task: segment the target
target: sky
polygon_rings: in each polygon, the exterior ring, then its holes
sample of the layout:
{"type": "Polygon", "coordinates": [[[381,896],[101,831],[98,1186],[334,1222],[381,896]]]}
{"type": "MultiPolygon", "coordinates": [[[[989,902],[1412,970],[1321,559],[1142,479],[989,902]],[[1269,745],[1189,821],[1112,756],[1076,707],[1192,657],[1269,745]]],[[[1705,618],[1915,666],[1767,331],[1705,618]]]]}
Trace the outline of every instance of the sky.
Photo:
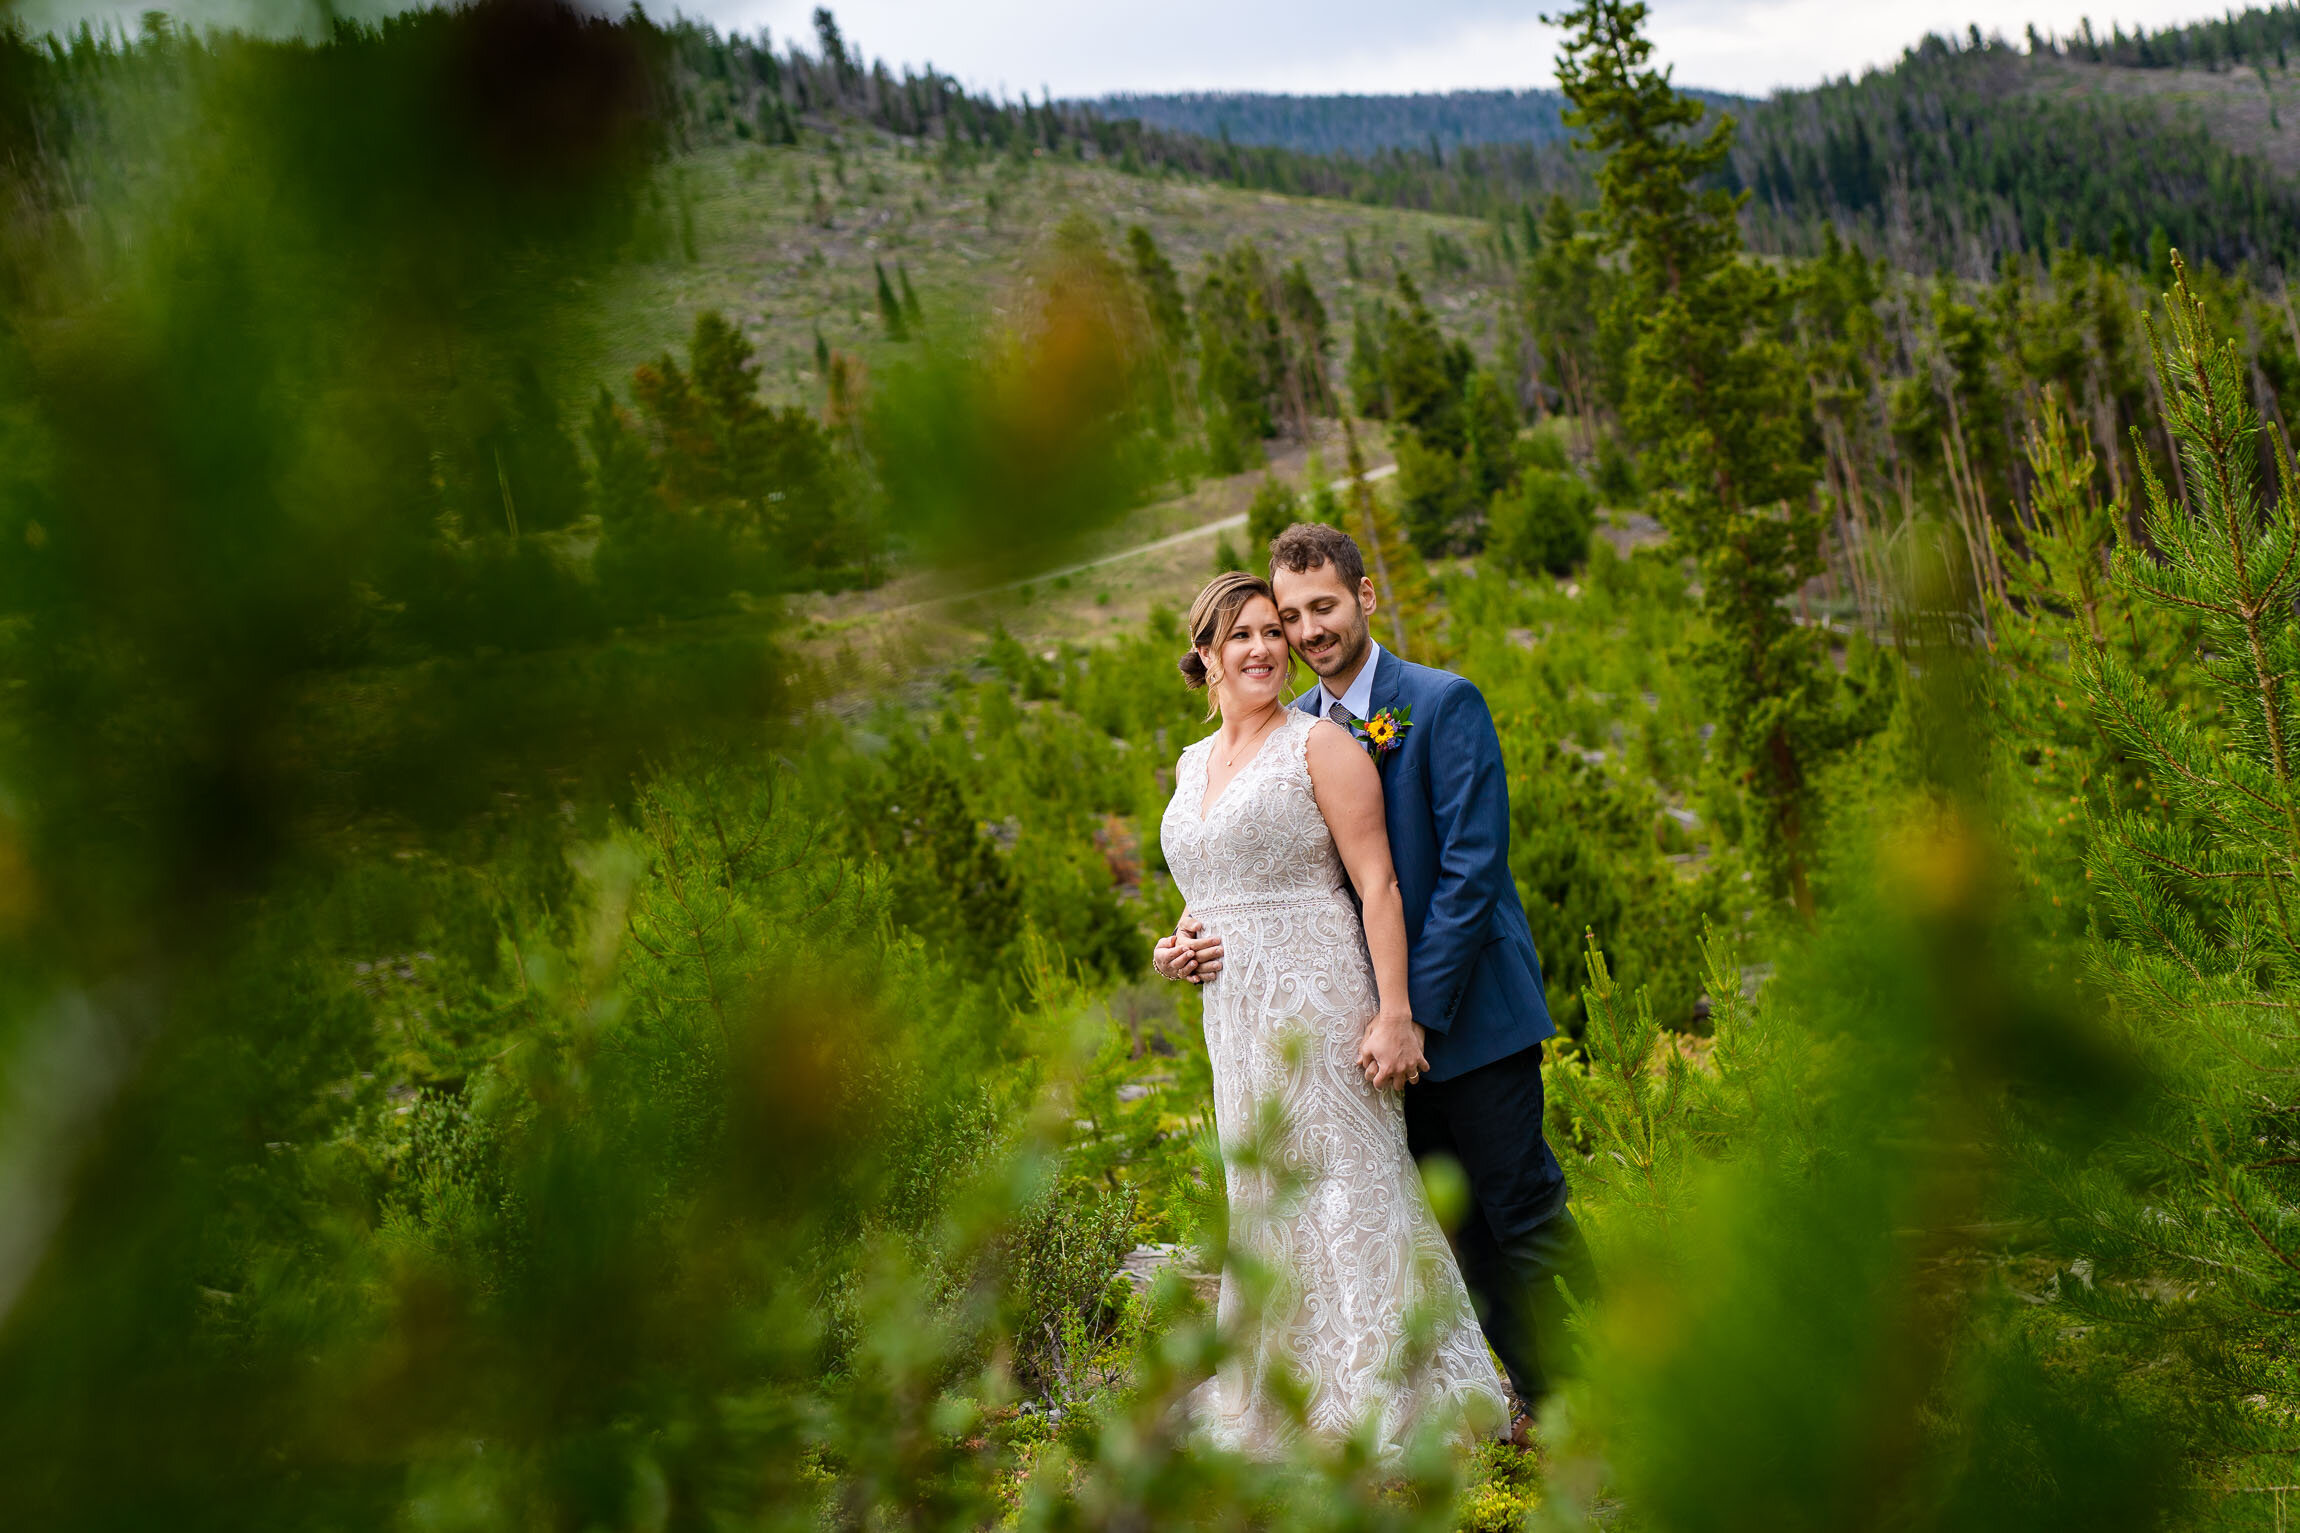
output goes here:
{"type": "MultiPolygon", "coordinates": [[[[1529,4],[1487,0],[1023,0],[835,0],[834,9],[849,40],[894,65],[932,63],[977,88],[1078,98],[1116,91],[1243,89],[1295,92],[1396,92],[1550,85],[1557,35],[1537,14],[1565,8],[1561,0],[1529,4]]],[[[2111,21],[2150,27],[2222,15],[2226,4],[2203,0],[2028,0],[1993,6],[1962,0],[1651,0],[1649,27],[1660,62],[1674,66],[1676,83],[1758,95],[1888,63],[1928,31],[1961,31],[1972,22],[2018,41],[2025,25],[2067,33],[2088,13],[2103,34],[2111,21]]],[[[734,31],[770,27],[779,42],[810,34],[814,0],[681,0],[682,8],[734,31]]]]}
{"type": "MultiPolygon", "coordinates": [[[[978,90],[1075,98],[1120,91],[1241,90],[1378,93],[1550,86],[1558,33],[1538,20],[1542,10],[1562,10],[1568,0],[1033,0],[830,0],[848,40],[893,65],[931,63],[978,90]]],[[[2224,0],[1799,0],[1650,0],[1649,34],[1677,83],[1755,96],[1888,64],[1927,32],[1998,31],[2017,43],[2026,25],[2065,35],[2089,14],[2100,33],[2113,22],[2155,27],[2224,14],[2224,0]]],[[[153,3],[190,19],[291,30],[312,12],[313,0],[13,0],[16,14],[38,31],[91,18],[134,29],[136,15],[153,3]]],[[[746,34],[768,27],[779,45],[812,38],[813,0],[645,0],[651,14],[685,13],[746,34]]],[[[345,14],[373,14],[413,0],[330,0],[345,14]]],[[[576,0],[619,11],[626,0],[576,0]]]]}

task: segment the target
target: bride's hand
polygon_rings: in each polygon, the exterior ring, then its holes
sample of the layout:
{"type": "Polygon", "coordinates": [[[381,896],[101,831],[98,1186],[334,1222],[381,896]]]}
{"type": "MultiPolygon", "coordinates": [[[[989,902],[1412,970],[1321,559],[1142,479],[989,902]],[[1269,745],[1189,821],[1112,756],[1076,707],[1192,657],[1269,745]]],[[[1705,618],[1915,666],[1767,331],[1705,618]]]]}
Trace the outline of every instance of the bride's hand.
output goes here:
{"type": "Polygon", "coordinates": [[[1224,949],[1218,936],[1204,936],[1203,923],[1186,913],[1180,920],[1174,935],[1160,940],[1154,949],[1152,969],[1163,977],[1198,984],[1208,983],[1220,974],[1224,949]]]}
{"type": "Polygon", "coordinates": [[[1428,1068],[1424,1047],[1427,1031],[1404,1012],[1379,1012],[1368,1026],[1361,1044],[1357,1062],[1368,1083],[1377,1089],[1391,1089],[1417,1082],[1428,1068]]]}

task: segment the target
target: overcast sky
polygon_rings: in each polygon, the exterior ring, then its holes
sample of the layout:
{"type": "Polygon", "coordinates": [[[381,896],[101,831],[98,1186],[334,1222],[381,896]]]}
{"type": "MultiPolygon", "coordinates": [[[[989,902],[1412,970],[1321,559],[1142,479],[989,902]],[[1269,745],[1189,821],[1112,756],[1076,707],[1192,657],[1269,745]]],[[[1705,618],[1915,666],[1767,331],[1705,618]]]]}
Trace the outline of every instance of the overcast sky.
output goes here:
{"type": "MultiPolygon", "coordinates": [[[[1509,4],[1494,0],[1019,0],[842,0],[833,6],[849,39],[893,64],[930,62],[978,87],[1082,97],[1117,90],[1253,89],[1298,92],[1383,92],[1550,85],[1557,34],[1537,19],[1562,3],[1509,4]]],[[[1661,61],[1675,66],[1677,82],[1757,95],[1889,62],[1927,31],[1960,31],[1973,21],[2018,40],[2026,24],[2065,33],[2089,13],[2100,32],[2113,20],[2150,26],[2223,14],[2225,5],[2204,0],[2014,0],[1994,6],[1959,0],[1653,0],[1650,25],[1661,61]]],[[[682,0],[687,11],[744,32],[768,25],[780,40],[809,33],[814,0],[682,0]]]]}
{"type": "MultiPolygon", "coordinates": [[[[1400,92],[1551,85],[1557,33],[1537,20],[1542,10],[1563,10],[1565,0],[948,0],[833,0],[842,29],[871,56],[895,65],[931,63],[979,89],[1072,97],[1131,90],[1250,89],[1293,92],[1400,92]]],[[[1961,32],[1972,22],[2018,42],[2026,25],[2066,34],[2088,13],[2103,34],[2111,21],[2156,26],[2223,14],[2226,4],[2205,0],[1844,0],[1651,0],[1650,31],[1678,83],[1751,94],[1804,85],[1890,62],[1928,31],[1961,32]]],[[[136,15],[153,3],[190,19],[292,29],[312,13],[312,0],[15,0],[16,13],[38,31],[92,16],[134,29],[136,15]]],[[[768,26],[780,44],[811,37],[812,0],[644,0],[659,18],[677,10],[747,34],[768,26]]],[[[392,0],[333,0],[341,13],[372,14],[391,8],[392,0]]],[[[619,10],[627,0],[577,0],[619,10]]]]}

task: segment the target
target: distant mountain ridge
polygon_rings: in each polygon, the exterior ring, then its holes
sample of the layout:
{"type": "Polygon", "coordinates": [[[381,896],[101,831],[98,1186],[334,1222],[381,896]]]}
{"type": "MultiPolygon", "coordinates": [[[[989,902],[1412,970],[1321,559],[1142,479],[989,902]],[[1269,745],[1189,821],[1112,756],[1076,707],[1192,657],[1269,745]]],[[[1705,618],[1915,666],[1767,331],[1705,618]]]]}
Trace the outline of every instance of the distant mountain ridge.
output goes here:
{"type": "MultiPolygon", "coordinates": [[[[1830,229],[1907,267],[1988,276],[2013,251],[2048,253],[2064,244],[2154,268],[2170,245],[2222,267],[2300,268],[2300,2],[2279,2],[2154,32],[2084,24],[2062,36],[2027,28],[2017,40],[1979,27],[1923,37],[1889,65],[1760,99],[1689,90],[1740,124],[1722,186],[1750,193],[1745,226],[1761,251],[1812,255],[1830,229]]],[[[1241,92],[1113,94],[1068,109],[1171,139],[1173,156],[1205,172],[1380,200],[1490,214],[1561,191],[1576,202],[1589,197],[1590,163],[1563,124],[1560,92],[1530,89],[1387,95],[1241,92]]]]}
{"type": "MultiPolygon", "coordinates": [[[[1739,119],[1733,154],[1716,175],[1717,189],[1748,193],[1744,227],[1760,253],[1796,256],[1823,250],[1831,232],[1906,269],[1991,277],[2012,254],[2048,256],[2066,246],[2158,271],[2170,247],[2222,268],[2300,269],[2300,5],[2287,2],[2181,28],[2007,37],[1978,30],[1925,37],[1888,67],[1759,100],[1695,91],[1710,109],[1739,119]]],[[[1487,219],[1493,260],[1538,238],[1538,213],[1556,197],[1584,207],[1594,198],[1593,159],[1571,143],[1554,90],[1494,90],[1392,96],[1247,92],[1115,96],[1092,102],[1012,100],[973,92],[951,76],[868,60],[819,12],[816,51],[681,21],[664,33],[694,129],[779,146],[856,121],[916,141],[960,165],[985,157],[1066,154],[1148,174],[1202,178],[1273,193],[1348,200],[1487,219]]]]}
{"type": "MultiPolygon", "coordinates": [[[[1496,89],[1406,94],[1294,94],[1240,91],[1147,94],[1119,92],[1079,103],[1106,117],[1136,120],[1167,131],[1309,153],[1371,156],[1386,150],[1444,150],[1473,145],[1562,143],[1571,136],[1560,120],[1565,98],[1553,89],[1496,89]]],[[[1694,89],[1687,92],[1719,107],[1746,107],[1745,98],[1694,89]]]]}

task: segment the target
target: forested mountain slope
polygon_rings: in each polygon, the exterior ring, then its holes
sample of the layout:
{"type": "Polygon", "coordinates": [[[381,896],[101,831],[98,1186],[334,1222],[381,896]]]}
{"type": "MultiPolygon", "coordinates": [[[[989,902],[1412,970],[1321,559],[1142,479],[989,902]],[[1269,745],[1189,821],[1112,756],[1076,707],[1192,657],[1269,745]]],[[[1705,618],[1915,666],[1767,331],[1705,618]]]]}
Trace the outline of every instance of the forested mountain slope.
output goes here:
{"type": "MultiPolygon", "coordinates": [[[[1370,155],[1385,149],[1450,150],[1466,145],[1511,143],[1562,144],[1572,136],[1561,120],[1564,97],[1550,89],[1501,89],[1402,94],[1304,95],[1252,92],[1113,93],[1089,104],[1103,116],[1134,119],[1169,131],[1321,154],[1370,155]]],[[[1718,93],[1690,92],[1718,107],[1733,108],[1748,104],[1741,98],[1718,93]]]]}
{"type": "MultiPolygon", "coordinates": [[[[2285,121],[2300,10],[2287,4],[2185,28],[2109,34],[1926,37],[1890,68],[1757,102],[1692,92],[1739,122],[1725,183],[1752,193],[1746,231],[1756,248],[1774,254],[1816,253],[1824,224],[1908,268],[1986,275],[2011,251],[2045,252],[2061,243],[2136,264],[2169,244],[2219,265],[2283,265],[2300,239],[2300,132],[2285,121]]],[[[1258,191],[1324,197],[1516,223],[1558,194],[1581,205],[1590,199],[1589,164],[1562,130],[1554,91],[1486,91],[1410,96],[1284,96],[1249,93],[1114,97],[1096,103],[1008,101],[970,90],[950,75],[872,60],[823,11],[810,38],[726,35],[689,21],[645,30],[680,99],[679,136],[697,142],[795,143],[803,122],[860,121],[951,160],[992,154],[1102,162],[1125,172],[1206,180],[1258,191]]],[[[9,118],[34,141],[72,132],[73,98],[113,72],[88,40],[47,46],[61,67],[27,84],[9,118]]]]}
{"type": "Polygon", "coordinates": [[[974,92],[950,75],[870,59],[845,39],[829,10],[817,10],[812,50],[770,37],[722,36],[709,26],[681,21],[659,34],[665,55],[674,62],[688,135],[793,143],[803,119],[860,121],[960,158],[985,151],[1106,161],[1133,173],[1172,173],[1265,191],[1328,197],[1477,216],[1561,192],[1584,193],[1587,173],[1571,153],[1526,143],[1473,146],[1435,157],[1426,149],[1380,150],[1367,156],[1320,154],[1179,132],[1075,103],[1010,101],[974,92]]]}
{"type": "Polygon", "coordinates": [[[2171,92],[2113,84],[2144,73],[1985,43],[1973,48],[1930,37],[1891,70],[1805,92],[1784,93],[1750,113],[1734,152],[1733,172],[1751,192],[1749,223],[1762,245],[1785,252],[1810,253],[1825,222],[1907,265],[1985,275],[2011,250],[2046,251],[2069,242],[2088,252],[2138,262],[2168,242],[2222,266],[2283,263],[2300,237],[2300,191],[2247,140],[2234,139],[2235,113],[2222,112],[2218,122],[2175,105],[2171,92]]]}
{"type": "MultiPolygon", "coordinates": [[[[2221,265],[2286,262],[2300,231],[2300,129],[2285,121],[2300,91],[2288,68],[2300,35],[2300,11],[2287,4],[2160,32],[2084,29],[2064,39],[2035,32],[1923,38],[1890,67],[1757,101],[1692,92],[1740,121],[1727,183],[1752,192],[1748,233],[1763,250],[1813,254],[1826,224],[1909,267],[1985,275],[2011,250],[2045,251],[2061,243],[2136,263],[2171,243],[2221,265]]],[[[1462,146],[1513,146],[1509,156],[1486,149],[1479,186],[1500,200],[1585,185],[1585,176],[1554,92],[1529,90],[1413,95],[1286,96],[1240,93],[1110,96],[1090,106],[1100,116],[1138,119],[1147,129],[1277,149],[1334,163],[1377,156],[1384,174],[1322,172],[1346,192],[1444,206],[1422,182],[1445,175],[1462,146]]]]}
{"type": "Polygon", "coordinates": [[[2088,60],[2080,55],[2046,53],[2033,56],[2024,83],[2029,92],[2066,99],[2093,94],[2145,102],[2179,121],[2200,125],[2225,147],[2260,158],[2284,176],[2300,173],[2300,132],[2291,119],[2300,89],[2280,58],[2259,66],[2209,68],[2197,64],[2150,69],[2088,60]]]}

